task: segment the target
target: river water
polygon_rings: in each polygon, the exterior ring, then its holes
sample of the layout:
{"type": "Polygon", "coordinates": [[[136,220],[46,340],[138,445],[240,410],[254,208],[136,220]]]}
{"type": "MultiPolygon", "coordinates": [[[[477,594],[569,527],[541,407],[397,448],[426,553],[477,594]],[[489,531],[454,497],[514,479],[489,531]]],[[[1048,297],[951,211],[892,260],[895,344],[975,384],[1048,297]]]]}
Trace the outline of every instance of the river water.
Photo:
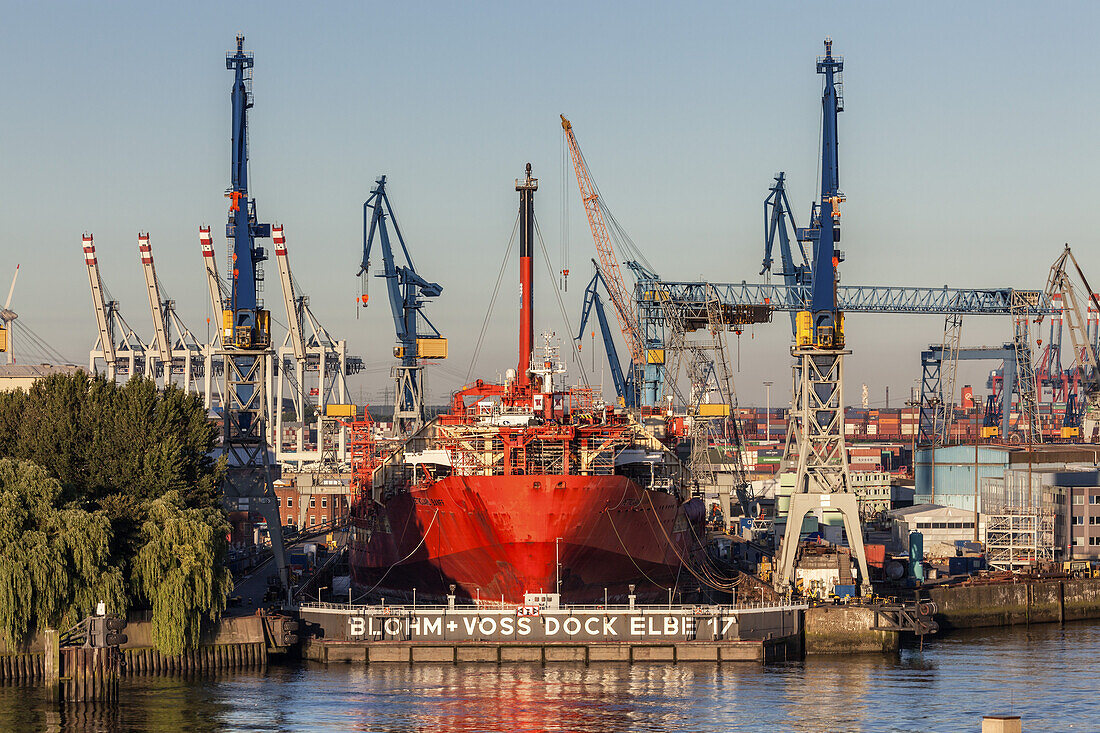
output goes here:
{"type": "Polygon", "coordinates": [[[1076,623],[960,632],[927,643],[923,649],[904,649],[898,656],[856,655],[765,667],[748,664],[541,666],[296,666],[192,680],[148,677],[124,680],[117,707],[87,704],[53,708],[32,688],[0,687],[0,730],[113,731],[495,731],[511,733],[530,731],[921,731],[980,731],[982,714],[1008,712],[1023,716],[1023,731],[1100,731],[1100,624],[1076,623]]]}

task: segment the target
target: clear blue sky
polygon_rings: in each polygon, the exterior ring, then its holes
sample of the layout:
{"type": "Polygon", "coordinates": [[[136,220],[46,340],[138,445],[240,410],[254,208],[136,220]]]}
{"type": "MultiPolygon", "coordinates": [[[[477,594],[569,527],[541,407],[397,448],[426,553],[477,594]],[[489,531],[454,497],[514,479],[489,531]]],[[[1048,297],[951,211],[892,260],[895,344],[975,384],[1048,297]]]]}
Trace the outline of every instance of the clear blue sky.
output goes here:
{"type": "MultiPolygon", "coordinates": [[[[430,372],[432,396],[446,394],[464,377],[515,215],[514,181],[529,160],[542,182],[536,206],[550,252],[557,259],[561,238],[562,144],[558,113],[569,116],[608,205],[661,274],[669,279],[757,280],[762,250],[762,200],[776,170],[786,170],[798,218],[803,221],[816,188],[820,81],[813,68],[825,35],[845,57],[846,109],[840,120],[846,283],[1040,288],[1063,241],[1072,243],[1086,270],[1100,279],[1093,206],[1098,187],[1100,95],[1094,48],[1100,8],[1096,3],[502,3],[470,5],[454,3],[6,3],[0,37],[5,103],[0,122],[0,280],[5,288],[15,261],[23,264],[13,306],[49,342],[81,364],[94,338],[94,323],[80,247],[81,232],[94,232],[104,278],[132,324],[151,332],[135,241],[138,230],[150,230],[161,279],[194,332],[203,336],[208,308],[197,238],[198,224],[212,223],[219,251],[224,249],[231,74],[223,57],[239,31],[257,56],[251,137],[252,187],[262,219],[285,225],[295,274],[322,320],[373,368],[359,383],[373,402],[386,383],[393,332],[380,288],[356,320],[362,203],[382,171],[422,274],[446,288],[430,315],[451,342],[451,360],[430,372]]],[[[897,405],[919,374],[919,349],[942,333],[942,317],[850,317],[848,398],[856,402],[863,382],[879,404],[887,384],[897,405]]],[[[742,402],[763,402],[762,380],[774,379],[773,405],[785,403],[789,372],[786,320],[742,337],[738,383],[742,402]]],[[[477,373],[491,377],[514,363],[517,289],[510,267],[477,373]]],[[[567,301],[574,322],[594,249],[567,170],[571,280],[567,301]]],[[[995,343],[1009,338],[1008,322],[972,319],[963,328],[967,344],[995,343]]],[[[538,325],[566,333],[548,288],[542,281],[538,325]]],[[[278,282],[269,266],[267,304],[278,313],[278,282]]],[[[981,365],[960,380],[980,380],[981,365]]]]}

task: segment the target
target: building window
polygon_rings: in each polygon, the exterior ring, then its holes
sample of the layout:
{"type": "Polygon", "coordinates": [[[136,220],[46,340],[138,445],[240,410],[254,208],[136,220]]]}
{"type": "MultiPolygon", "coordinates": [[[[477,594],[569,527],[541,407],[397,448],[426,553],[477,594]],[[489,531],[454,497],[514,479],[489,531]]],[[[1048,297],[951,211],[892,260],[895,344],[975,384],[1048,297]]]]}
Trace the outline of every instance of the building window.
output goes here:
{"type": "Polygon", "coordinates": [[[1072,505],[1082,505],[1085,503],[1084,500],[1085,498],[1083,494],[1074,494],[1072,498],[1072,505]]]}
{"type": "Polygon", "coordinates": [[[1100,536],[1089,537],[1089,546],[1100,546],[1100,536]]]}
{"type": "Polygon", "coordinates": [[[1075,526],[1080,526],[1084,524],[1084,517],[1080,515],[1073,515],[1071,518],[1071,524],[1075,526]]]}
{"type": "Polygon", "coordinates": [[[281,507],[281,497],[277,496],[276,497],[276,503],[277,507],[281,507]]]}
{"type": "Polygon", "coordinates": [[[1100,524],[1100,516],[1093,515],[1089,517],[1089,525],[1096,525],[1100,524]]]}
{"type": "Polygon", "coordinates": [[[315,508],[316,504],[316,500],[314,496],[311,496],[309,502],[309,507],[311,508],[315,508]]]}
{"type": "Polygon", "coordinates": [[[321,500],[321,504],[322,508],[327,508],[328,504],[328,498],[326,497],[322,497],[321,500]]]}
{"type": "Polygon", "coordinates": [[[293,526],[294,524],[294,520],[292,516],[291,515],[287,515],[286,522],[286,526],[293,526]]]}
{"type": "Polygon", "coordinates": [[[316,524],[316,518],[314,515],[310,515],[310,525],[313,526],[316,524]]]}
{"type": "Polygon", "coordinates": [[[1090,504],[1096,505],[1100,505],[1100,494],[1096,495],[1094,495],[1090,497],[1090,504]]]}
{"type": "Polygon", "coordinates": [[[1085,538],[1082,536],[1072,537],[1074,547],[1075,546],[1083,546],[1085,538]]]}

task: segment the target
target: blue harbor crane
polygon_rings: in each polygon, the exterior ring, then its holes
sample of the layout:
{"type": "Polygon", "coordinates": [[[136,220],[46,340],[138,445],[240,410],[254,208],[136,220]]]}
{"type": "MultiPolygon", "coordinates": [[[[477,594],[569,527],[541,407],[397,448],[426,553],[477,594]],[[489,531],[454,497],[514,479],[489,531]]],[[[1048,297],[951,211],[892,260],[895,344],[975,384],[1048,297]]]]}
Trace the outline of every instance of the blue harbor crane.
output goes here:
{"type": "Polygon", "coordinates": [[[222,347],[219,354],[224,361],[223,446],[227,461],[223,485],[223,498],[228,510],[260,513],[266,521],[280,580],[289,597],[289,582],[281,529],[281,516],[273,484],[278,468],[272,464],[267,435],[267,370],[272,356],[269,313],[258,296],[263,276],[260,265],[267,257],[255,240],[270,237],[271,226],[257,221],[255,200],[248,195],[248,111],[252,106],[251,84],[254,59],[252,53],[243,49],[244,35],[237,35],[235,51],[226,52],[226,68],[233,71],[231,139],[231,184],[225,195],[230,199],[226,235],[234,241],[229,265],[230,293],[222,314],[222,347]]]}
{"type": "Polygon", "coordinates": [[[585,290],[584,299],[577,339],[580,343],[591,313],[595,312],[608,361],[614,386],[620,405],[630,408],[638,407],[635,388],[637,380],[625,378],[613,338],[613,333],[605,312],[603,302],[598,290],[599,284],[603,284],[605,291],[607,287],[598,264],[592,259],[595,270],[595,274],[585,290]]]}
{"type": "Polygon", "coordinates": [[[419,428],[425,421],[422,360],[447,358],[447,342],[422,311],[428,299],[438,297],[443,289],[440,284],[428,281],[417,273],[386,192],[386,175],[379,178],[364,206],[363,254],[359,275],[363,283],[360,301],[363,308],[369,304],[365,277],[369,276],[370,260],[376,234],[384,266],[377,276],[385,279],[397,342],[393,352],[399,363],[393,370],[395,385],[393,404],[393,435],[405,435],[419,428]],[[394,255],[387,218],[392,226],[405,264],[398,264],[394,255]]]}
{"type": "MultiPolygon", "coordinates": [[[[797,239],[802,261],[796,265],[793,254],[787,222],[797,237],[800,232],[794,221],[792,209],[785,188],[785,173],[781,172],[776,175],[774,184],[764,202],[765,249],[761,275],[771,273],[773,265],[773,252],[777,244],[782,268],[778,274],[782,275],[784,284],[789,288],[808,285],[810,280],[810,269],[802,239],[797,239]]],[[[796,325],[795,310],[789,313],[793,332],[796,325]]]]}

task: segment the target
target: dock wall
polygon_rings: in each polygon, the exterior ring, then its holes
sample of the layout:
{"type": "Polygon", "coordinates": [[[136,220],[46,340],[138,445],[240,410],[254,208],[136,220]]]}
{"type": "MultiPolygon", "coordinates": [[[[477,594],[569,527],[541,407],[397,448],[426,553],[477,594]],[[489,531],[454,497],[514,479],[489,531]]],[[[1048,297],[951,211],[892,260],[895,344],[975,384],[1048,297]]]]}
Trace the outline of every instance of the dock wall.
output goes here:
{"type": "Polygon", "coordinates": [[[936,621],[945,629],[981,627],[1094,619],[1100,618],[1100,579],[1068,579],[1030,582],[951,586],[931,589],[927,595],[937,606],[936,621]]]}
{"type": "Polygon", "coordinates": [[[855,606],[814,606],[805,611],[805,652],[807,656],[818,655],[864,653],[889,653],[899,650],[900,632],[875,630],[875,613],[871,608],[855,606]]]}

